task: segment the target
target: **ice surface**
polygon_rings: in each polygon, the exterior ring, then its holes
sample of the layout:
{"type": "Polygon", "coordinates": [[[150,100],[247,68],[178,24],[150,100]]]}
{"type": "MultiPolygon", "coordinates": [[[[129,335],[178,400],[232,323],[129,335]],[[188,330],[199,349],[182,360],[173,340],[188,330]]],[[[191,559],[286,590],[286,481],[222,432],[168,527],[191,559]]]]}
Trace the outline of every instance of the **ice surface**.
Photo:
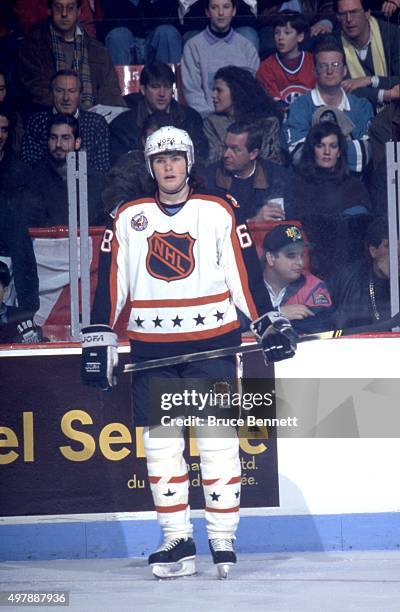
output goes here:
{"type": "MultiPolygon", "coordinates": [[[[4,562],[0,564],[0,590],[70,591],[70,606],[52,609],[68,612],[247,612],[261,611],[272,612],[400,612],[400,551],[342,552],[335,551],[242,555],[226,581],[218,580],[210,557],[203,555],[197,557],[198,576],[159,582],[153,578],[145,558],[136,558],[4,562]]],[[[52,608],[24,607],[20,610],[29,612],[52,608]]],[[[13,607],[0,607],[0,611],[17,609],[13,607]]]]}

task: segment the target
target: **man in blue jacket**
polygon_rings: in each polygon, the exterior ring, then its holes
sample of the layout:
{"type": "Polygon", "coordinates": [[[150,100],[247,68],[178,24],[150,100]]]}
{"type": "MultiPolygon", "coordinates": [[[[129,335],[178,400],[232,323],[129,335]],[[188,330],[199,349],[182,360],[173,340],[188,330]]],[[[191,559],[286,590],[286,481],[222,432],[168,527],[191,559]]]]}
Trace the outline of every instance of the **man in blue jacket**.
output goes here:
{"type": "Polygon", "coordinates": [[[348,154],[348,159],[350,170],[359,173],[364,171],[369,160],[369,149],[368,126],[374,114],[372,106],[368,100],[346,93],[342,87],[342,82],[347,74],[347,70],[344,53],[336,40],[327,38],[316,47],[314,54],[317,79],[317,83],[314,89],[297,98],[291,106],[286,120],[283,125],[283,134],[288,149],[295,163],[308,132],[311,126],[314,113],[323,106],[336,107],[353,125],[351,133],[347,136],[348,154]]]}

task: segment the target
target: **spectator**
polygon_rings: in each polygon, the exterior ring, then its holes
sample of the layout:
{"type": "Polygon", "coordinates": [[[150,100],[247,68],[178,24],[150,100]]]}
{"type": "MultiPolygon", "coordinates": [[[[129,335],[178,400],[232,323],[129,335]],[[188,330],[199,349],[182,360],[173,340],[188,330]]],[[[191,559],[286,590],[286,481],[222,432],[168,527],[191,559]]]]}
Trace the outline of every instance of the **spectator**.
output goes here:
{"type": "Polygon", "coordinates": [[[78,76],[73,70],[59,70],[50,81],[50,87],[52,94],[53,106],[52,110],[40,111],[30,116],[22,142],[21,158],[28,164],[34,165],[47,155],[47,126],[54,114],[63,113],[73,115],[79,122],[79,130],[81,141],[81,145],[87,152],[88,164],[97,170],[104,172],[110,169],[110,141],[108,124],[102,116],[96,113],[83,110],[80,106],[81,93],[82,87],[78,76]]]}
{"type": "Polygon", "coordinates": [[[309,35],[308,32],[302,45],[303,49],[312,50],[321,40],[324,35],[332,33],[335,23],[335,18],[333,6],[335,0],[297,0],[293,2],[285,0],[258,0],[258,22],[265,25],[259,29],[260,49],[260,57],[263,59],[274,53],[275,49],[274,38],[274,29],[271,22],[276,15],[286,10],[300,12],[307,20],[310,25],[309,35]]]}
{"type": "Polygon", "coordinates": [[[255,73],[259,65],[259,58],[254,46],[242,36],[234,31],[231,24],[236,12],[236,0],[208,0],[206,14],[210,21],[206,29],[189,40],[184,47],[182,59],[182,77],[185,97],[188,104],[203,115],[213,111],[211,88],[215,74],[218,69],[228,64],[248,68],[255,73]]]}
{"type": "Polygon", "coordinates": [[[370,138],[373,167],[367,177],[369,190],[373,207],[374,213],[379,216],[387,214],[387,180],[386,157],[386,143],[391,141],[395,143],[400,142],[400,101],[396,101],[389,104],[375,116],[369,127],[369,134],[370,138]]]}
{"type": "Polygon", "coordinates": [[[113,165],[120,156],[141,146],[140,137],[144,121],[152,113],[158,111],[166,111],[170,117],[170,124],[188,132],[194,143],[198,159],[205,160],[208,152],[208,144],[203,132],[203,122],[201,117],[195,110],[180,104],[173,99],[173,89],[175,78],[173,71],[167,64],[159,63],[152,63],[144,67],[140,76],[140,93],[127,95],[126,100],[130,110],[121,114],[110,123],[111,141],[111,158],[113,165]]]}
{"type": "Polygon", "coordinates": [[[3,323],[7,321],[7,307],[4,300],[5,300],[6,293],[11,281],[11,277],[9,269],[6,263],[0,260],[0,323],[3,323]]]}
{"type": "Polygon", "coordinates": [[[375,106],[400,98],[400,63],[399,56],[400,52],[398,27],[388,22],[381,21],[372,16],[366,5],[367,0],[336,0],[336,12],[341,31],[341,40],[344,50],[349,77],[342,82],[343,89],[348,93],[352,92],[361,97],[367,98],[375,106]]]}
{"type": "Polygon", "coordinates": [[[106,178],[105,187],[102,194],[102,198],[105,210],[109,214],[124,202],[130,201],[152,192],[154,188],[154,181],[146,169],[145,159],[143,151],[146,138],[155,131],[160,128],[171,124],[171,119],[169,114],[164,111],[156,111],[146,117],[144,121],[137,149],[131,150],[120,157],[111,169],[106,178]]]}
{"type": "Polygon", "coordinates": [[[182,48],[181,35],[174,25],[165,22],[169,20],[175,22],[178,16],[178,5],[177,0],[126,0],[102,0],[105,20],[101,28],[107,48],[114,64],[144,64],[155,60],[159,62],[172,63],[177,63],[181,60],[182,48]]]}
{"type": "Polygon", "coordinates": [[[15,329],[13,328],[11,335],[8,328],[4,334],[5,327],[9,322],[11,316],[13,316],[15,308],[7,305],[5,301],[7,297],[8,290],[11,282],[11,277],[9,269],[7,265],[4,261],[0,260],[0,342],[5,342],[14,338],[15,333],[15,329]]]}
{"type": "Polygon", "coordinates": [[[19,30],[17,16],[16,18],[13,0],[2,0],[0,3],[0,71],[4,74],[8,89],[8,96],[14,98],[17,90],[16,83],[17,56],[19,41],[21,34],[19,30]]]}
{"type": "Polygon", "coordinates": [[[325,278],[345,262],[360,256],[362,249],[363,232],[369,220],[370,202],[367,190],[359,179],[349,173],[347,161],[347,148],[345,139],[339,127],[331,122],[324,122],[314,126],[310,131],[304,144],[300,161],[296,169],[293,185],[293,191],[295,195],[293,210],[293,218],[301,221],[308,238],[315,246],[312,253],[312,271],[325,278]]]}
{"type": "Polygon", "coordinates": [[[11,139],[9,140],[9,144],[14,152],[18,154],[21,144],[23,133],[23,122],[19,112],[15,110],[15,106],[14,97],[9,95],[9,91],[7,85],[6,73],[0,70],[0,104],[4,108],[8,108],[9,113],[10,123],[12,126],[11,135],[11,139]]]}
{"type": "Polygon", "coordinates": [[[264,281],[270,296],[273,306],[291,321],[296,331],[308,333],[331,329],[332,300],[325,282],[312,274],[306,268],[306,247],[309,246],[301,229],[294,225],[280,224],[267,233],[263,242],[264,266],[264,281]]]}
{"type": "Polygon", "coordinates": [[[282,155],[280,143],[280,125],[281,115],[272,99],[268,96],[254,76],[247,69],[234,66],[227,66],[220,69],[216,72],[212,96],[215,112],[207,116],[204,121],[204,131],[209,143],[209,150],[208,163],[212,163],[220,159],[223,153],[225,136],[229,125],[235,121],[244,121],[257,123],[262,127],[263,137],[261,151],[261,156],[278,162],[282,160],[282,155]]]}
{"type": "Polygon", "coordinates": [[[31,103],[41,106],[51,107],[53,103],[52,94],[48,86],[51,77],[60,70],[71,69],[77,72],[82,83],[81,98],[81,107],[85,110],[97,104],[125,106],[120,93],[117,76],[107,51],[100,42],[87,36],[78,23],[81,11],[81,0],[50,0],[50,22],[42,23],[21,42],[19,53],[20,81],[31,103]]]}
{"type": "Polygon", "coordinates": [[[29,166],[19,160],[12,149],[13,131],[13,113],[5,104],[0,102],[0,188],[3,194],[15,198],[17,203],[19,196],[24,188],[28,183],[31,172],[29,166]]]}
{"type": "Polygon", "coordinates": [[[10,261],[12,269],[18,307],[26,314],[26,318],[32,317],[39,307],[39,298],[38,294],[39,284],[38,280],[36,262],[31,239],[29,235],[27,227],[19,211],[15,207],[11,199],[0,191],[1,202],[0,211],[0,259],[10,261]]]}
{"type": "MultiPolygon", "coordinates": [[[[251,42],[258,53],[259,49],[259,38],[256,30],[257,24],[257,6],[258,2],[254,0],[237,0],[236,5],[236,14],[233,20],[232,24],[236,32],[240,34],[251,42]]],[[[196,35],[207,26],[207,19],[205,16],[205,10],[208,0],[179,0],[179,15],[181,23],[184,27],[185,32],[183,38],[184,42],[196,35]]]]}
{"type": "Polygon", "coordinates": [[[371,155],[374,168],[377,168],[386,158],[386,143],[390,141],[400,142],[400,101],[396,101],[388,105],[374,117],[369,126],[369,132],[371,147],[371,155]]]}
{"type": "Polygon", "coordinates": [[[391,315],[390,290],[390,274],[388,228],[387,220],[381,217],[374,220],[367,229],[365,240],[366,252],[362,260],[350,264],[342,270],[332,279],[331,285],[335,308],[335,327],[341,329],[363,326],[390,319],[391,315]]]}
{"type": "MultiPolygon", "coordinates": [[[[57,225],[68,225],[68,207],[67,166],[66,157],[69,152],[78,151],[81,145],[81,141],[78,134],[78,121],[70,114],[57,114],[51,119],[48,125],[48,157],[40,162],[35,169],[34,178],[24,197],[24,214],[29,227],[49,227],[57,225]]],[[[100,225],[106,220],[102,208],[101,193],[104,186],[103,176],[100,172],[88,170],[88,209],[89,225],[100,225]]]]}
{"type": "Polygon", "coordinates": [[[285,111],[296,97],[312,89],[316,83],[313,58],[311,52],[300,50],[300,45],[303,41],[308,27],[307,22],[300,13],[294,13],[288,10],[280,13],[274,20],[274,36],[277,52],[266,59],[262,62],[256,76],[267,92],[274,100],[278,102],[281,110],[285,111]]]}
{"type": "Polygon", "coordinates": [[[41,329],[34,324],[32,318],[26,313],[16,306],[6,304],[8,297],[11,280],[11,276],[8,266],[4,261],[0,260],[0,343],[36,343],[43,340],[42,336],[41,329]]]}
{"type": "Polygon", "coordinates": [[[19,208],[16,204],[19,203],[15,195],[11,195],[3,190],[3,184],[0,182],[0,259],[8,263],[12,268],[15,290],[16,302],[20,310],[26,314],[26,318],[32,317],[39,307],[39,297],[38,292],[39,286],[36,263],[31,239],[25,222],[19,208]]]}
{"type": "Polygon", "coordinates": [[[271,161],[262,159],[260,155],[263,134],[259,126],[250,123],[238,122],[230,125],[225,137],[225,148],[222,160],[207,167],[204,173],[208,188],[218,190],[224,194],[229,193],[238,201],[243,211],[245,221],[254,217],[256,221],[275,220],[281,220],[285,218],[285,209],[292,207],[288,195],[291,175],[287,169],[271,161]]]}
{"type": "MultiPolygon", "coordinates": [[[[26,34],[30,32],[35,25],[46,20],[49,14],[49,4],[48,0],[15,0],[15,11],[18,17],[22,31],[26,34]]],[[[81,15],[80,21],[88,35],[95,37],[96,31],[92,20],[99,20],[102,16],[102,12],[98,0],[82,0],[81,15]]]]}
{"type": "Polygon", "coordinates": [[[369,100],[361,99],[351,94],[346,94],[341,85],[347,73],[343,51],[334,39],[328,38],[317,46],[314,53],[317,78],[317,83],[314,89],[296,99],[290,107],[284,127],[284,134],[289,151],[292,155],[295,164],[298,159],[300,150],[311,126],[314,113],[322,106],[331,106],[338,109],[343,114],[343,122],[348,124],[349,119],[354,126],[347,140],[348,163],[351,170],[360,173],[364,171],[369,160],[369,150],[368,125],[373,116],[373,110],[369,100]]]}

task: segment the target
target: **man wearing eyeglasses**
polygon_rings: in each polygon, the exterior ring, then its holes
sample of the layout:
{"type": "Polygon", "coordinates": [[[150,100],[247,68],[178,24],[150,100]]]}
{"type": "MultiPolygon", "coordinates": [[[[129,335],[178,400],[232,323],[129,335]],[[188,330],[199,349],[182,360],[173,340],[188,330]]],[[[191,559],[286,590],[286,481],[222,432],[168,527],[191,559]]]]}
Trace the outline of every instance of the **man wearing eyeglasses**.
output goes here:
{"type": "Polygon", "coordinates": [[[346,93],[342,87],[342,83],[347,74],[347,68],[343,51],[338,42],[332,38],[327,38],[317,45],[314,51],[315,66],[317,82],[315,88],[295,100],[290,107],[287,118],[283,125],[284,138],[295,165],[300,157],[303,144],[312,123],[314,113],[325,106],[337,108],[345,121],[338,123],[341,128],[341,123],[352,126],[351,132],[346,130],[346,137],[348,149],[348,162],[350,170],[359,173],[364,171],[369,160],[369,149],[368,126],[374,114],[372,106],[368,100],[346,93]]]}
{"type": "Polygon", "coordinates": [[[383,104],[400,98],[399,74],[400,68],[398,33],[397,27],[389,23],[379,20],[372,16],[367,4],[367,0],[336,0],[336,13],[341,32],[341,40],[345,53],[349,77],[343,81],[342,86],[347,93],[353,92],[358,96],[368,98],[376,107],[383,104]]]}

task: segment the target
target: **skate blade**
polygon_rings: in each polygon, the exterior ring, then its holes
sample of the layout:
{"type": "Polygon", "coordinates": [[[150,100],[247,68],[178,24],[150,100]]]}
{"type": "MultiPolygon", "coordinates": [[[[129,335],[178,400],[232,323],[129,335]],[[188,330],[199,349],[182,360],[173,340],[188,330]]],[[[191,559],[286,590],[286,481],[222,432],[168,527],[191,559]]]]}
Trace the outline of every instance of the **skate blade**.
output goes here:
{"type": "Polygon", "coordinates": [[[155,578],[164,579],[172,579],[185,576],[190,576],[196,574],[195,560],[194,559],[188,559],[175,563],[160,564],[156,564],[152,565],[152,571],[155,578]]]}
{"type": "Polygon", "coordinates": [[[218,578],[222,580],[226,579],[228,576],[231,566],[235,564],[232,563],[219,563],[221,564],[217,564],[217,566],[218,578]]]}

